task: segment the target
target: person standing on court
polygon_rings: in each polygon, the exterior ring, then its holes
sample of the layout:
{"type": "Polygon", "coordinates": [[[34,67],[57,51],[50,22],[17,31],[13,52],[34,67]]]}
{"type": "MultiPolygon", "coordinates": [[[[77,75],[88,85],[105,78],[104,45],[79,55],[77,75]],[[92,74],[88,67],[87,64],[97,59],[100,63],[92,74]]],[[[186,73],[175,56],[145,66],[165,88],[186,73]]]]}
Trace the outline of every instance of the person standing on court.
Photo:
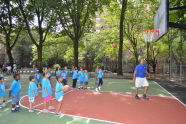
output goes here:
{"type": "Polygon", "coordinates": [[[147,94],[148,89],[149,85],[149,84],[146,78],[148,76],[149,79],[150,77],[150,75],[147,71],[147,67],[146,67],[144,59],[141,59],[140,64],[138,64],[135,68],[133,77],[133,81],[135,84],[135,99],[140,99],[140,97],[138,95],[138,88],[143,87],[144,87],[143,98],[147,100],[149,99],[146,94],[147,94]]]}
{"type": "Polygon", "coordinates": [[[78,71],[77,67],[74,67],[72,70],[72,80],[73,78],[72,88],[76,88],[76,86],[78,75],[78,71]]]}

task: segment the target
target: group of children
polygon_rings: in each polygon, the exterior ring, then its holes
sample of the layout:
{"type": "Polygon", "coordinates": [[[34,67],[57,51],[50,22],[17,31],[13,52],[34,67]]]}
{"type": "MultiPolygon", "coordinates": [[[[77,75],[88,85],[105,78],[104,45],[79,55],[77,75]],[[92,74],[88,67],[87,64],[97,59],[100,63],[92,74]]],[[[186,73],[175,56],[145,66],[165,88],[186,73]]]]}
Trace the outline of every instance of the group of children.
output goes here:
{"type": "MultiPolygon", "coordinates": [[[[57,68],[55,72],[56,80],[55,92],[53,93],[52,88],[51,77],[53,74],[51,70],[49,69],[44,73],[44,77],[42,79],[42,74],[38,71],[33,75],[29,76],[28,94],[29,108],[29,112],[34,112],[34,105],[35,99],[38,95],[38,88],[40,85],[43,101],[44,107],[43,112],[46,113],[51,109],[55,109],[55,108],[51,106],[51,103],[53,99],[52,96],[54,93],[55,97],[55,98],[58,102],[58,107],[57,105],[56,111],[56,115],[61,115],[60,109],[61,107],[64,94],[64,88],[66,84],[67,86],[67,80],[69,73],[72,73],[72,80],[73,78],[72,88],[76,88],[76,82],[78,85],[78,89],[87,89],[88,83],[88,82],[90,75],[86,69],[80,68],[79,70],[75,67],[71,71],[66,68],[65,67],[62,71],[60,68],[57,68]]],[[[19,112],[20,107],[19,105],[21,89],[20,76],[19,74],[14,74],[14,80],[11,85],[9,89],[9,95],[12,99],[12,107],[11,112],[19,112]]],[[[0,107],[4,107],[5,105],[5,101],[4,97],[6,96],[6,88],[4,82],[4,77],[3,73],[0,73],[0,107]]],[[[101,85],[103,84],[103,80],[102,80],[104,73],[103,71],[100,67],[96,72],[97,77],[96,75],[97,84],[96,91],[102,90],[101,89],[101,85]]]]}

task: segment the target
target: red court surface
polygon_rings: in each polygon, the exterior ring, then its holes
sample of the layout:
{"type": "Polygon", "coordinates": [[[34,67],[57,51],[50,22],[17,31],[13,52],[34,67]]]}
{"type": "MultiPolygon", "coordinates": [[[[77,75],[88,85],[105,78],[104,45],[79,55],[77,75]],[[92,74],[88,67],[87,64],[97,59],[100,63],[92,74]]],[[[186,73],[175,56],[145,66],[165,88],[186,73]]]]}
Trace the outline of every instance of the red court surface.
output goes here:
{"type": "MultiPolygon", "coordinates": [[[[137,100],[133,98],[133,95],[119,93],[107,92],[103,92],[99,93],[92,91],[77,90],[73,90],[73,91],[68,92],[64,97],[62,108],[62,113],[72,115],[89,118],[93,118],[95,119],[115,122],[119,123],[130,124],[186,124],[186,107],[180,103],[175,99],[170,97],[166,97],[150,96],[150,100],[142,100],[144,99],[137,100]]],[[[36,109],[42,110],[43,108],[42,99],[40,95],[37,99],[36,97],[36,104],[35,102],[36,109]]],[[[24,107],[28,107],[28,100],[27,96],[26,96],[22,98],[20,103],[24,107]]],[[[52,102],[52,104],[55,108],[57,105],[57,103],[55,99],[52,102]]]]}

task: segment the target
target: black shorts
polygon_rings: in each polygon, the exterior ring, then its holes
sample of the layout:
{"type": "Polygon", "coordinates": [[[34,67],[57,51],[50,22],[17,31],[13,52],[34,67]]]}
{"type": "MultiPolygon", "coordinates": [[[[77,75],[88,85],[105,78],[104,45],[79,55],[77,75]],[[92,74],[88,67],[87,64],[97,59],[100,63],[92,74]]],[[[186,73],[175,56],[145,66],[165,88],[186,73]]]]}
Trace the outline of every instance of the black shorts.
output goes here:
{"type": "Polygon", "coordinates": [[[98,86],[99,86],[103,85],[103,81],[102,78],[99,78],[97,82],[98,86]]]}
{"type": "Polygon", "coordinates": [[[63,79],[62,83],[64,84],[62,85],[67,85],[67,80],[65,79],[63,79]]]}
{"type": "Polygon", "coordinates": [[[88,85],[88,82],[84,82],[85,85],[88,85]]]}

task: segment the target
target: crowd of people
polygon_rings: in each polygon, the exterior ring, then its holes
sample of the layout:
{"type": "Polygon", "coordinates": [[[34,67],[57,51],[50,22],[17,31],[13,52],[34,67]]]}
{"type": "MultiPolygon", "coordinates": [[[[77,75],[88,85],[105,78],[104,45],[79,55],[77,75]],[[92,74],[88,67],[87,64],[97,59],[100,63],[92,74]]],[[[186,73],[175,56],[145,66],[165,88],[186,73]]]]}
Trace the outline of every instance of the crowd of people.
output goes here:
{"type": "Polygon", "coordinates": [[[11,64],[6,64],[0,65],[1,70],[8,75],[14,74],[19,72],[19,68],[21,68],[15,63],[11,64]]]}

